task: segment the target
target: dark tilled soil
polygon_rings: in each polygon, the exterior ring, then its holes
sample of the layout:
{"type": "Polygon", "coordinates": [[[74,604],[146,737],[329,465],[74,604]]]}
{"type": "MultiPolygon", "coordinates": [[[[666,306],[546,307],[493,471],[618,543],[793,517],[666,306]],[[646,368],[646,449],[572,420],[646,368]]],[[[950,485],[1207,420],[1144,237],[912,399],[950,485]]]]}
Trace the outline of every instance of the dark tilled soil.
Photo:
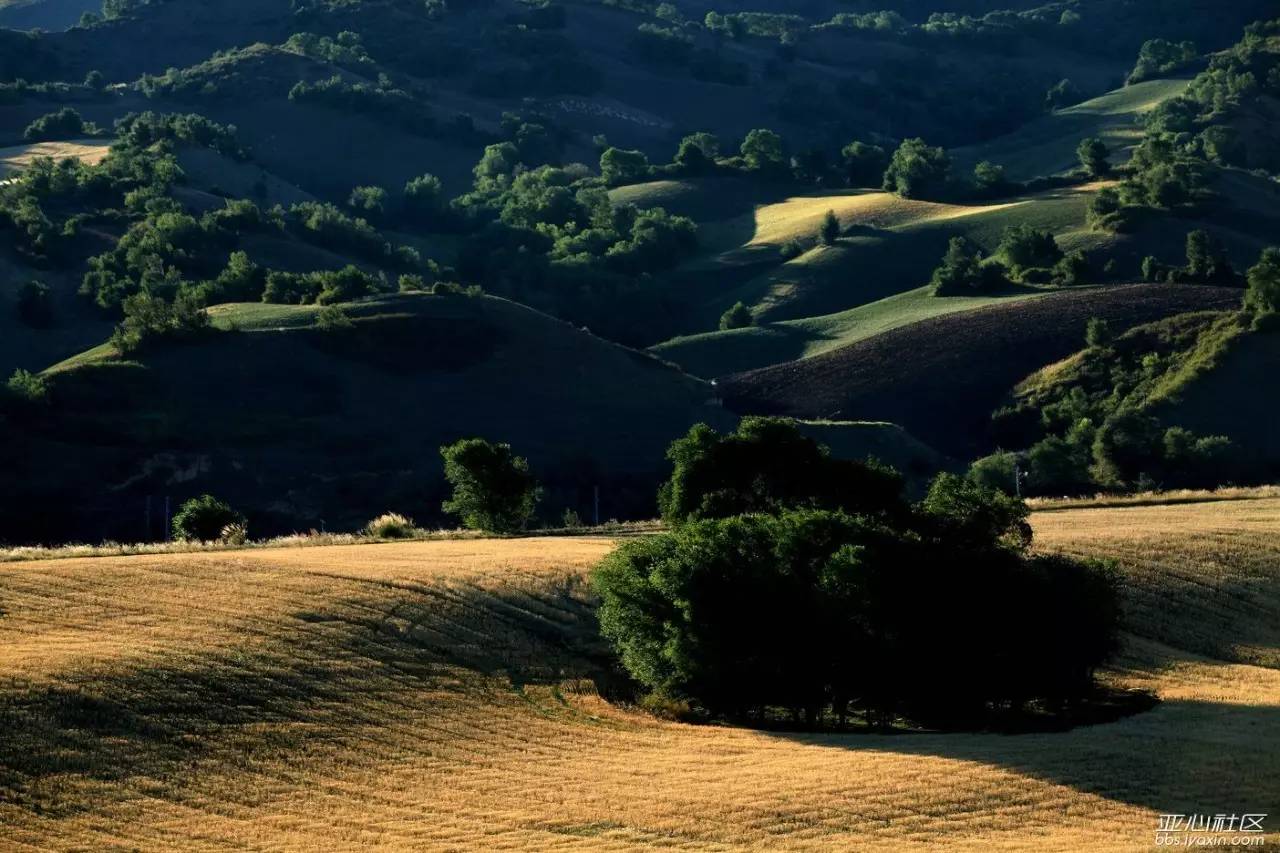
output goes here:
{"type": "Polygon", "coordinates": [[[1083,346],[1085,326],[1091,317],[1105,318],[1116,332],[1168,316],[1198,310],[1225,310],[1239,307],[1242,295],[1238,289],[1205,286],[1140,284],[1052,295],[1041,299],[957,313],[912,324],[809,359],[732,375],[717,382],[727,407],[741,414],[786,414],[794,417],[893,421],[940,451],[963,458],[989,450],[988,428],[990,415],[1016,383],[1041,367],[1072,354],[1083,346]]]}

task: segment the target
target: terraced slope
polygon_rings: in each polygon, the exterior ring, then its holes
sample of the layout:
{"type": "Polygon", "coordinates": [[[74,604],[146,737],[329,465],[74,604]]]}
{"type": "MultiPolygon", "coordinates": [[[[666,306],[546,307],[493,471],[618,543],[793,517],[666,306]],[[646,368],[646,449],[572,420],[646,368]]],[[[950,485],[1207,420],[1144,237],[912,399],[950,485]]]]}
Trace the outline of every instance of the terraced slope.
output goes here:
{"type": "Polygon", "coordinates": [[[730,407],[739,412],[783,413],[797,416],[887,420],[898,423],[926,443],[950,455],[971,458],[984,449],[988,416],[1014,384],[1041,366],[1063,358],[1079,349],[1087,321],[1094,316],[1106,318],[1117,331],[1181,312],[1239,307],[1240,290],[1186,285],[1133,285],[1061,293],[917,322],[808,359],[718,379],[718,389],[730,407]]]}
{"type": "Polygon", "coordinates": [[[1274,500],[1040,513],[1033,520],[1043,548],[1120,557],[1131,583],[1127,611],[1134,631],[1111,681],[1157,691],[1164,701],[1152,711],[1114,723],[1055,734],[886,736],[770,733],[664,722],[601,699],[611,685],[581,575],[613,546],[603,538],[438,542],[0,564],[0,717],[0,823],[9,849],[385,849],[633,850],[848,849],[882,846],[910,850],[1150,849],[1160,813],[1216,807],[1275,813],[1280,789],[1280,574],[1280,501],[1274,500]]]}

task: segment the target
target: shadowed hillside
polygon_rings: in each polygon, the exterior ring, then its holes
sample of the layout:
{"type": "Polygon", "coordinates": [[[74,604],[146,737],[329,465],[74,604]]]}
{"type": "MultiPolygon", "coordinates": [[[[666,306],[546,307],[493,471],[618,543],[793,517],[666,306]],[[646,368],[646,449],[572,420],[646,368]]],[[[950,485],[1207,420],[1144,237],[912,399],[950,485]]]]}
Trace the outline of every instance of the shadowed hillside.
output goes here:
{"type": "Polygon", "coordinates": [[[1031,372],[1080,348],[1088,319],[1101,316],[1118,331],[1162,317],[1195,310],[1220,309],[1239,306],[1240,292],[1234,289],[1184,285],[1132,286],[1058,294],[925,320],[804,360],[726,377],[718,381],[719,392],[734,411],[780,413],[803,417],[880,418],[898,423],[930,445],[952,455],[972,457],[986,445],[988,416],[1014,384],[1031,372]]]}

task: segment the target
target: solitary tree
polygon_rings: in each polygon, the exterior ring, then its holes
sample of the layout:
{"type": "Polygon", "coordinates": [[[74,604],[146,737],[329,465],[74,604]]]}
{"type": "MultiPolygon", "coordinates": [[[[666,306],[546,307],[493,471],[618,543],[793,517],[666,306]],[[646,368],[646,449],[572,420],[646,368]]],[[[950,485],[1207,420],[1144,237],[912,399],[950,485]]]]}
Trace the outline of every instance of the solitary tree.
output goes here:
{"type": "Polygon", "coordinates": [[[825,215],[821,226],[819,235],[823,244],[829,246],[835,245],[840,235],[841,228],[840,223],[833,210],[828,210],[825,215]]]}
{"type": "Polygon", "coordinates": [[[1007,183],[1004,167],[989,161],[982,161],[974,169],[974,180],[979,189],[986,193],[994,193],[1005,187],[1007,183]]]}
{"type": "Polygon", "coordinates": [[[755,324],[755,320],[749,308],[739,300],[720,317],[719,328],[723,331],[749,327],[755,324]]]}
{"type": "Polygon", "coordinates": [[[1111,168],[1109,161],[1110,151],[1107,145],[1100,139],[1096,137],[1090,137],[1082,140],[1079,144],[1076,152],[1080,162],[1087,174],[1093,177],[1099,177],[1108,174],[1111,168]]]}
{"type": "Polygon", "coordinates": [[[492,443],[480,438],[470,438],[441,447],[445,477],[453,489],[452,497],[443,503],[445,513],[457,516],[466,527],[491,532],[512,532],[524,528],[533,516],[541,492],[525,458],[514,456],[510,444],[492,443]]]}
{"type": "Polygon", "coordinates": [[[951,162],[949,157],[942,148],[927,145],[922,138],[905,139],[893,155],[883,179],[883,188],[906,198],[936,197],[944,193],[949,182],[951,162]]]}

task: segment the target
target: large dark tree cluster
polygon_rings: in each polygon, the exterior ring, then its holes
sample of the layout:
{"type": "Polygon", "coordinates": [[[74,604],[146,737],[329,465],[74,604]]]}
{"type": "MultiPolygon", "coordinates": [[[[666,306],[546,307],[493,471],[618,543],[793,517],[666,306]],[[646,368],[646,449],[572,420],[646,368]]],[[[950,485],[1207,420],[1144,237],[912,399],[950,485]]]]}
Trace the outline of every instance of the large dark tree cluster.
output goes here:
{"type": "Polygon", "coordinates": [[[676,472],[662,495],[664,515],[676,524],[673,532],[628,543],[604,562],[595,575],[602,632],[612,641],[627,672],[660,703],[679,703],[713,716],[760,721],[787,717],[808,726],[841,725],[859,714],[873,724],[909,723],[940,727],[983,726],[996,714],[1018,714],[1032,707],[1061,708],[1093,691],[1093,672],[1115,649],[1119,613],[1115,577],[1107,565],[1028,553],[1030,534],[1023,503],[950,474],[937,478],[924,501],[908,505],[895,478],[874,466],[836,462],[788,421],[751,419],[740,433],[725,438],[698,427],[673,447],[676,472]]]}

